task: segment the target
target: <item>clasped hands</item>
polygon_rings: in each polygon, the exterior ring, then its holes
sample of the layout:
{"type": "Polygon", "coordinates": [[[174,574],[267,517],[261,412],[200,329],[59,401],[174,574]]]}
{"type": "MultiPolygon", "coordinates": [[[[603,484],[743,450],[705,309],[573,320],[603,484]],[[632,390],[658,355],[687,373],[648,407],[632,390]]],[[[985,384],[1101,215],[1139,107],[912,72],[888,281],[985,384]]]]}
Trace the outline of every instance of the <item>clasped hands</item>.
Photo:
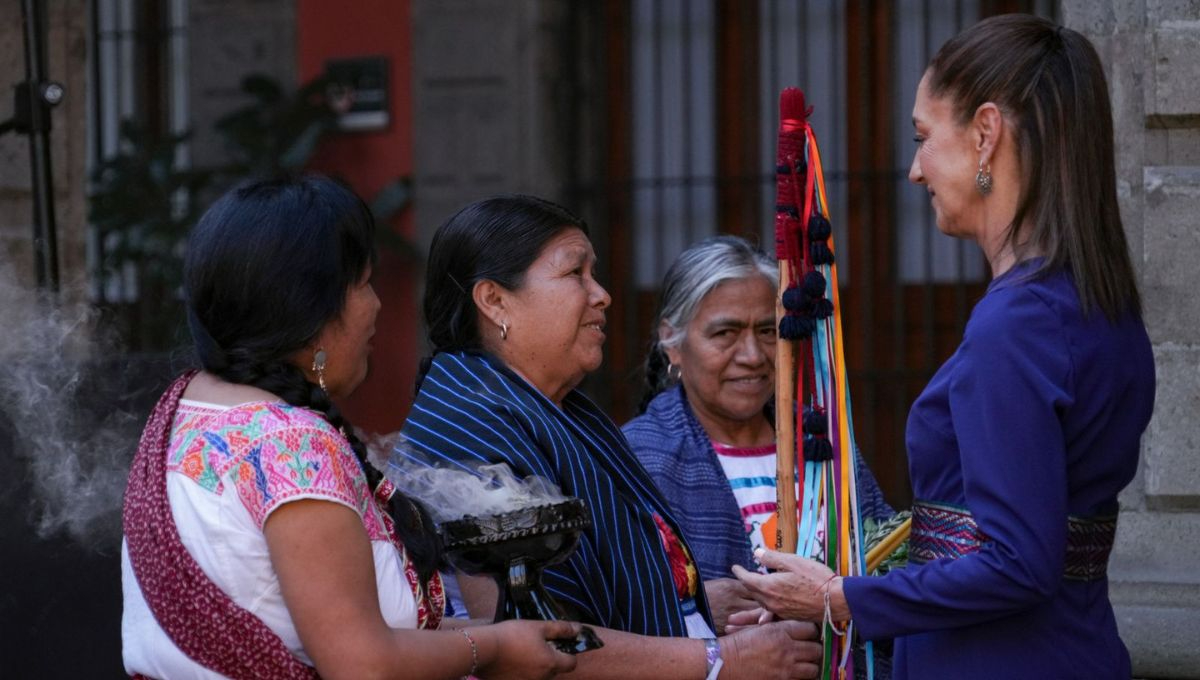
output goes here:
{"type": "Polygon", "coordinates": [[[826,616],[826,596],[828,595],[829,615],[833,622],[847,621],[851,616],[841,588],[842,579],[821,562],[796,555],[759,549],[755,553],[756,560],[773,572],[766,575],[749,571],[737,565],[733,566],[733,574],[746,588],[762,608],[731,614],[725,629],[730,632],[769,621],[773,618],[800,620],[821,623],[826,616]]]}

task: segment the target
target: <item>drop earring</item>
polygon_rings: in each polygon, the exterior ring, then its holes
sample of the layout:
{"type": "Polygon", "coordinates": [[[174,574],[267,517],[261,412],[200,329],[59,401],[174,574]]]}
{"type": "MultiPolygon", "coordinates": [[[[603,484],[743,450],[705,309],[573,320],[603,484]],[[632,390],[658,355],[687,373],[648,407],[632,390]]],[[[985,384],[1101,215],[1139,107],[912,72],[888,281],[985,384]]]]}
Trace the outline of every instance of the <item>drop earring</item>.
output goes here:
{"type": "Polygon", "coordinates": [[[981,196],[987,196],[993,191],[993,178],[990,168],[990,162],[985,169],[985,162],[981,159],[979,162],[979,166],[975,180],[977,189],[981,196]]]}
{"type": "Polygon", "coordinates": [[[312,365],[312,369],[317,375],[318,384],[323,391],[328,391],[326,385],[324,372],[326,368],[327,354],[323,348],[319,348],[314,352],[312,365]]]}

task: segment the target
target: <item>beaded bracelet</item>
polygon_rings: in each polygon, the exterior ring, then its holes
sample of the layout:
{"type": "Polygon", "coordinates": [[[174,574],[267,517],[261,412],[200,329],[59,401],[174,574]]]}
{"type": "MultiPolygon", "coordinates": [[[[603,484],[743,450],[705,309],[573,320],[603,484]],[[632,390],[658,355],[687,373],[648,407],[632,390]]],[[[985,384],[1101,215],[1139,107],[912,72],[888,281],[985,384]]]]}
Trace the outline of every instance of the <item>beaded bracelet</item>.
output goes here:
{"type": "Polygon", "coordinates": [[[466,628],[461,628],[457,631],[466,638],[470,645],[472,663],[470,671],[463,677],[473,677],[478,669],[478,652],[476,643],[469,633],[466,628]]]}

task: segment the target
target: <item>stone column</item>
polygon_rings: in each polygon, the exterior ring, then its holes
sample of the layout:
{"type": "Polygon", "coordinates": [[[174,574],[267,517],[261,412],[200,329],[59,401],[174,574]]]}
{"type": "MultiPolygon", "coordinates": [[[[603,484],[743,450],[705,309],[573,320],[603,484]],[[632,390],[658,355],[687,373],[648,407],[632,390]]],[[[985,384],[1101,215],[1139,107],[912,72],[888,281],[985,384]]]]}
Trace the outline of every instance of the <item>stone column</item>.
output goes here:
{"type": "Polygon", "coordinates": [[[1153,419],[1142,441],[1142,459],[1138,476],[1121,496],[1122,509],[1116,546],[1110,564],[1110,589],[1122,635],[1133,657],[1135,677],[1194,678],[1200,667],[1200,293],[1200,87],[1200,2],[1161,0],[1062,1],[1063,23],[1086,34],[1096,45],[1108,70],[1117,134],[1117,172],[1122,215],[1139,273],[1146,322],[1155,352],[1158,385],[1153,419]]]}
{"type": "Polygon", "coordinates": [[[466,202],[503,192],[533,193],[554,200],[564,201],[573,167],[570,137],[581,132],[571,129],[574,106],[569,41],[579,37],[571,27],[570,4],[559,0],[413,0],[413,86],[417,235],[424,250],[436,227],[466,202]]]}

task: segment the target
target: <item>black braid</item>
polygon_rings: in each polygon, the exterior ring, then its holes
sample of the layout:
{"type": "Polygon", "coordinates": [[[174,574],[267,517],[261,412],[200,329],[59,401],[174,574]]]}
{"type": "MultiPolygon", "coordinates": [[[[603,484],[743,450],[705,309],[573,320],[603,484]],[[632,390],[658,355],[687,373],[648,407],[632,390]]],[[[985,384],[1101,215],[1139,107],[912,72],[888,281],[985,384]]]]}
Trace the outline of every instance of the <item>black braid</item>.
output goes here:
{"type": "Polygon", "coordinates": [[[639,415],[645,412],[650,402],[659,394],[672,386],[672,381],[669,377],[667,370],[670,364],[669,360],[656,335],[652,341],[644,366],[644,380],[643,395],[638,408],[639,415]]]}
{"type": "MultiPolygon", "coordinates": [[[[191,332],[203,369],[231,383],[255,386],[281,398],[288,403],[318,412],[346,437],[373,491],[384,477],[368,460],[367,449],[322,388],[309,381],[302,370],[287,359],[311,344],[323,327],[339,318],[345,307],[347,291],[359,283],[375,261],[374,221],[367,205],[348,188],[321,176],[286,177],[247,183],[230,190],[207,210],[189,237],[185,267],[184,286],[191,332]]],[[[422,507],[397,492],[388,503],[397,531],[421,577],[427,580],[440,563],[440,548],[431,520],[422,507]]]]}
{"type": "MultiPolygon", "coordinates": [[[[203,328],[198,319],[192,318],[192,328],[201,362],[206,370],[228,382],[253,386],[277,396],[292,406],[306,408],[321,414],[349,443],[364,471],[369,487],[373,491],[384,478],[383,473],[369,460],[367,447],[356,435],[352,426],[320,386],[309,381],[299,368],[283,360],[264,362],[255,358],[255,352],[236,348],[224,353],[203,328]]],[[[390,499],[388,509],[394,521],[397,533],[422,582],[427,582],[443,564],[441,546],[431,515],[419,502],[406,496],[397,490],[390,499]]]]}

